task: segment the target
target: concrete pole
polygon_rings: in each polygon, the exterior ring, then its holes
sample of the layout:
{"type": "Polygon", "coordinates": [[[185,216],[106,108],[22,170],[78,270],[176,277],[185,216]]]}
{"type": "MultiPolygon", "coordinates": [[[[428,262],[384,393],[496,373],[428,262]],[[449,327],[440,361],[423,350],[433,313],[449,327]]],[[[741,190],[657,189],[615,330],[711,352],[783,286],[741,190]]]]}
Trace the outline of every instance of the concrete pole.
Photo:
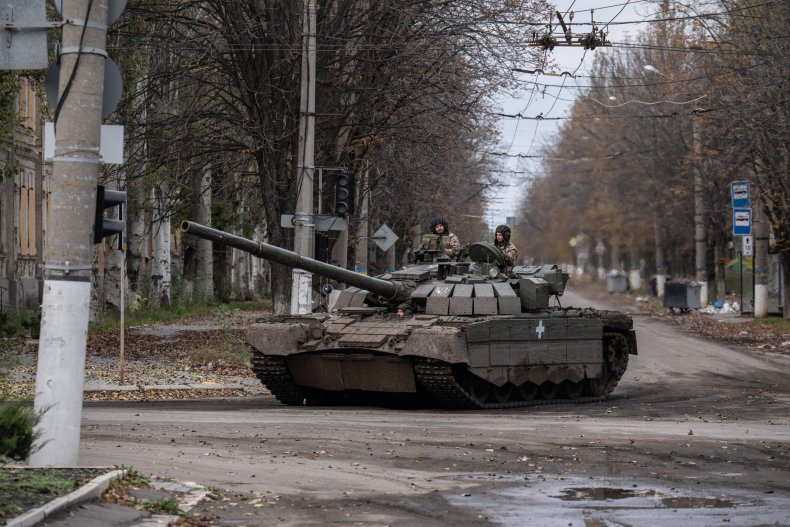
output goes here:
{"type": "Polygon", "coordinates": [[[707,242],[705,219],[706,215],[706,208],[703,177],[700,167],[703,153],[702,148],[700,116],[696,114],[692,116],[693,140],[693,157],[692,161],[693,173],[695,231],[695,279],[700,285],[700,305],[704,307],[708,302],[707,242]]]}
{"type": "Polygon", "coordinates": [[[359,224],[358,229],[357,244],[355,248],[355,272],[363,274],[368,274],[368,263],[369,225],[369,191],[368,180],[369,172],[367,167],[364,172],[359,186],[360,198],[359,224]]]}
{"type": "Polygon", "coordinates": [[[107,13],[107,0],[94,0],[88,14],[89,0],[63,0],[63,20],[75,20],[63,26],[59,88],[59,97],[64,99],[56,123],[56,147],[50,186],[51,194],[49,228],[45,245],[43,263],[44,285],[34,408],[43,415],[35,430],[40,436],[30,460],[32,467],[76,465],[78,460],[86,346],[90,302],[94,217],[99,157],[99,144],[102,109],[107,13]],[[64,91],[74,71],[74,76],[67,95],[64,91]]]}
{"type": "Polygon", "coordinates": [[[754,259],[754,318],[763,318],[768,316],[768,255],[770,226],[766,217],[762,202],[757,191],[754,201],[754,245],[753,249],[754,259]]]}
{"type": "MultiPolygon", "coordinates": [[[[314,173],[315,92],[316,58],[316,0],[304,0],[303,35],[303,52],[301,70],[300,120],[297,171],[298,182],[297,203],[294,219],[295,229],[295,238],[294,251],[301,256],[314,257],[313,189],[314,173]]],[[[303,314],[312,312],[312,273],[293,268],[292,276],[291,314],[303,314]]]]}

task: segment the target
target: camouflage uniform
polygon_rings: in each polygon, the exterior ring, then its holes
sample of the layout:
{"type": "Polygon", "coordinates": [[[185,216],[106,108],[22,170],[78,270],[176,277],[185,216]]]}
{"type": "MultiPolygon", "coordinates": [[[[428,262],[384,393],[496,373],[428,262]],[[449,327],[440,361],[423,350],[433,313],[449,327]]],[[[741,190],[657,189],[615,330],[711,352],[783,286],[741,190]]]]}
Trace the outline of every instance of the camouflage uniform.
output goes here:
{"type": "Polygon", "coordinates": [[[496,235],[494,241],[495,246],[499,249],[502,254],[505,265],[505,273],[510,273],[517,262],[518,258],[518,252],[516,247],[510,240],[511,229],[506,225],[501,225],[496,228],[495,233],[501,233],[503,238],[501,242],[496,241],[496,235]]]}
{"type": "Polygon", "coordinates": [[[450,232],[448,222],[442,218],[435,218],[431,224],[431,233],[438,236],[438,244],[444,251],[446,255],[452,258],[456,257],[461,252],[461,245],[457,236],[450,232]],[[444,231],[440,234],[436,232],[436,227],[440,224],[444,227],[444,231]]]}
{"type": "Polygon", "coordinates": [[[517,261],[518,257],[518,252],[516,246],[511,242],[504,242],[496,244],[498,249],[502,252],[503,257],[506,267],[506,272],[510,272],[517,261]]]}

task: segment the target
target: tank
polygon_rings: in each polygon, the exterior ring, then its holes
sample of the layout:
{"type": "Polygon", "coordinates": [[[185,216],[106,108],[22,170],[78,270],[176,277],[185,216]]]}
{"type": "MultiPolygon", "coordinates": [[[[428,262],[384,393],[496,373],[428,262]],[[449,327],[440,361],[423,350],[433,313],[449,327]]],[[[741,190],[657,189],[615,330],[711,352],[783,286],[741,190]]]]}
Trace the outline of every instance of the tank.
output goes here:
{"type": "Polygon", "coordinates": [[[296,405],[375,403],[383,398],[456,409],[506,408],[543,404],[599,401],[611,394],[626,370],[630,354],[637,354],[637,342],[631,317],[619,312],[561,307],[559,301],[569,277],[558,265],[516,266],[506,275],[500,251],[490,242],[471,243],[455,261],[446,257],[433,236],[425,236],[420,249],[410,253],[408,266],[374,278],[308,258],[278,247],[237,236],[192,222],[183,222],[182,232],[238,248],[261,258],[321,275],[345,285],[330,311],[275,318],[248,327],[247,340],[253,351],[253,371],[281,403],[296,405]]]}

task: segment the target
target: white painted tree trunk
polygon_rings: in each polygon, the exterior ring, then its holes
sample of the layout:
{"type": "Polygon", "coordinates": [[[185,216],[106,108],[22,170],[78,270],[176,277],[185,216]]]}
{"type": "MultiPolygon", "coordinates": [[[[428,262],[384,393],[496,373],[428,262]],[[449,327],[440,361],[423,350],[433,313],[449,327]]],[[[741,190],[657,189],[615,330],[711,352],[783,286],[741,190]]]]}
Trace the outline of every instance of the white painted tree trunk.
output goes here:
{"type": "MultiPolygon", "coordinates": [[[[203,300],[209,300],[214,298],[213,253],[213,242],[200,238],[195,241],[196,253],[196,272],[195,280],[197,289],[203,300]]],[[[212,180],[212,173],[210,167],[206,167],[200,180],[200,194],[197,200],[197,206],[194,212],[194,221],[206,225],[210,225],[212,220],[211,210],[212,202],[211,186],[212,180]]]]}
{"type": "MultiPolygon", "coordinates": [[[[251,298],[251,288],[249,272],[250,266],[249,259],[251,255],[247,252],[236,249],[231,249],[230,255],[231,277],[231,297],[240,300],[245,300],[251,298]]],[[[238,200],[234,202],[234,213],[239,217],[243,217],[245,210],[245,204],[243,194],[238,200]]],[[[244,236],[243,231],[240,229],[233,233],[239,236],[244,236]]]]}
{"type": "MultiPolygon", "coordinates": [[[[140,167],[133,173],[126,173],[127,207],[127,222],[126,226],[127,234],[126,274],[130,288],[125,295],[128,299],[127,306],[134,310],[136,303],[136,295],[140,292],[142,276],[147,269],[147,249],[145,245],[146,210],[145,201],[146,190],[143,175],[147,169],[147,144],[144,139],[137,142],[127,141],[125,145],[127,163],[126,167],[140,167]]],[[[140,104],[136,110],[139,115],[138,121],[139,125],[144,127],[147,119],[147,108],[145,104],[140,104]]],[[[147,85],[147,74],[141,74],[137,81],[137,90],[141,94],[147,85]]]]}
{"type": "Polygon", "coordinates": [[[158,188],[153,191],[154,214],[155,220],[153,224],[153,251],[150,296],[148,305],[155,306],[169,307],[171,302],[171,223],[169,218],[164,189],[158,188]]]}

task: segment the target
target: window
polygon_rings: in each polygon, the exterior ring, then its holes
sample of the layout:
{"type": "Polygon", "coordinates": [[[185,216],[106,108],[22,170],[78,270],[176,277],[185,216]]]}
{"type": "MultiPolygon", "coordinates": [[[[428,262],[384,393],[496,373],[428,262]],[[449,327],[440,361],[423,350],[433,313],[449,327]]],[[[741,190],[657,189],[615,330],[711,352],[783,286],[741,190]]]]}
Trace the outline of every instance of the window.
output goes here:
{"type": "Polygon", "coordinates": [[[20,187],[19,202],[19,228],[20,254],[23,256],[35,256],[37,253],[36,249],[35,204],[35,189],[24,186],[20,187]]]}
{"type": "Polygon", "coordinates": [[[37,100],[37,96],[34,85],[28,78],[22,78],[21,83],[18,100],[18,114],[21,126],[34,131],[37,129],[37,111],[38,107],[37,100]]]}

